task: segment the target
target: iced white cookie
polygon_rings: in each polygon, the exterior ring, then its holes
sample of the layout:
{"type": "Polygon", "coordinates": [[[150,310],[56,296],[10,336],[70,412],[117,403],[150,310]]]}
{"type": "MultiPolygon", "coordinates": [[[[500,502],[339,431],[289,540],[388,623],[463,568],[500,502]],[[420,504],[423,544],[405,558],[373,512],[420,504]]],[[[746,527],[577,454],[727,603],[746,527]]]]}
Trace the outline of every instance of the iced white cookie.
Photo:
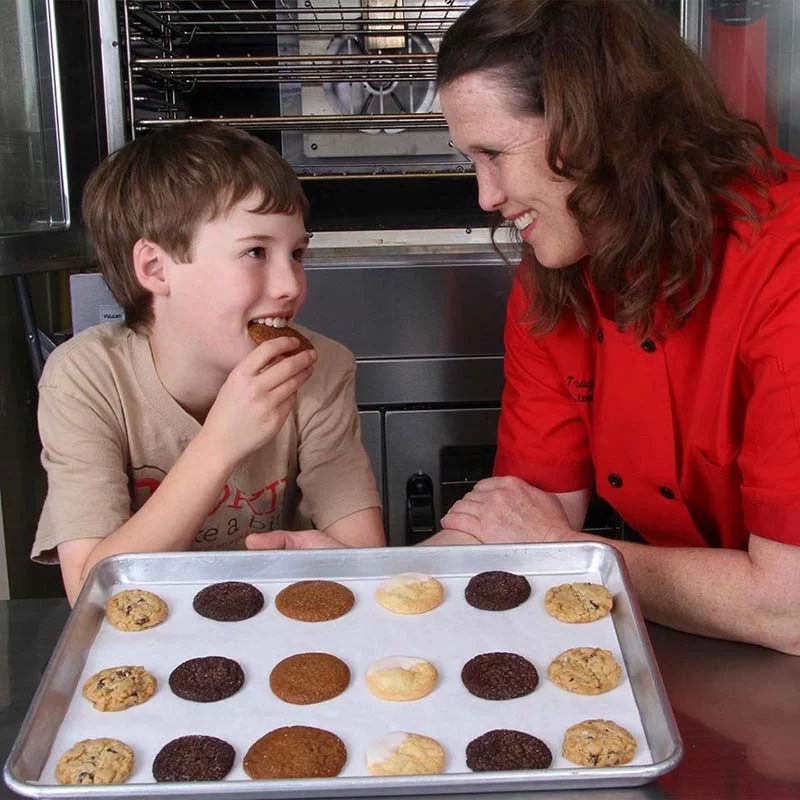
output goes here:
{"type": "Polygon", "coordinates": [[[419,699],[429,694],[435,687],[438,681],[438,672],[431,663],[421,658],[406,656],[393,656],[380,659],[371,665],[366,676],[367,686],[372,694],[384,700],[397,701],[409,701],[419,699]]]}
{"type": "Polygon", "coordinates": [[[419,614],[427,612],[440,605],[444,597],[444,589],[441,583],[430,575],[421,573],[401,573],[385,580],[376,591],[376,600],[385,608],[396,613],[405,614],[419,614]]]}
{"type": "Polygon", "coordinates": [[[435,739],[415,733],[393,732],[370,744],[366,751],[366,765],[370,774],[379,776],[404,775],[439,774],[444,770],[445,753],[441,745],[435,739]]]}

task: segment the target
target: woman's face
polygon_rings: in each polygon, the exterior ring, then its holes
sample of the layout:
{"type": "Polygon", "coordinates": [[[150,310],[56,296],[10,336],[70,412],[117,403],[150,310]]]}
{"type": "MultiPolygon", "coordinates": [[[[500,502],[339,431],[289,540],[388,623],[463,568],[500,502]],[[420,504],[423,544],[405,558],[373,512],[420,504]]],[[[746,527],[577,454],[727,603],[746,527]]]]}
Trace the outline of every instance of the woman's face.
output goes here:
{"type": "Polygon", "coordinates": [[[588,253],[576,220],[567,210],[566,201],[575,185],[555,175],[546,163],[546,125],[543,117],[536,115],[522,115],[511,110],[507,91],[494,75],[478,72],[465,75],[446,85],[440,92],[440,100],[454,145],[474,162],[479,188],[479,203],[485,211],[498,211],[518,229],[523,240],[533,247],[538,260],[543,266],[556,269],[573,265],[588,253]]]}

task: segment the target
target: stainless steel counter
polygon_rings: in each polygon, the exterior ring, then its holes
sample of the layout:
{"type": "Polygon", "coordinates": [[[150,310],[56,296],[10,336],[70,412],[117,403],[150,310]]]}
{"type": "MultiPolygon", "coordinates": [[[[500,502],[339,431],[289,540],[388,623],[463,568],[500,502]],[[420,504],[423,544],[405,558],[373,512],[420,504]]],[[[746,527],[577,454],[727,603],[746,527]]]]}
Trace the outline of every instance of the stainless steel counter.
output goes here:
{"type": "MultiPolygon", "coordinates": [[[[685,756],[678,768],[649,786],[632,789],[480,795],[486,800],[528,797],[532,800],[766,800],[800,800],[800,659],[755,647],[695,637],[652,625],[648,626],[663,678],[684,740],[685,756]]],[[[43,670],[69,612],[64,600],[14,600],[0,602],[0,758],[6,759],[43,670]]],[[[4,786],[0,787],[0,798],[17,797],[4,786]]]]}

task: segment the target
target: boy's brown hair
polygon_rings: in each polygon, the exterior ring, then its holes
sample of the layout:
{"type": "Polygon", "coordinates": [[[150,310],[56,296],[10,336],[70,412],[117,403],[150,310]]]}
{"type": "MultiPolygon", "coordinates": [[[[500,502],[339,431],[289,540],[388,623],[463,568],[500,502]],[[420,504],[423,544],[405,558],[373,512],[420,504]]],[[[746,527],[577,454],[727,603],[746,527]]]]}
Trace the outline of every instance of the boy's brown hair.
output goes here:
{"type": "Polygon", "coordinates": [[[267,143],[239,129],[211,122],[182,124],[154,131],[129,143],[105,159],[92,174],[85,188],[82,201],[82,213],[102,274],[114,297],[123,308],[129,325],[147,327],[152,321],[152,295],[139,284],[133,267],[132,256],[134,244],[141,238],[160,245],[174,260],[191,261],[193,240],[199,225],[215,218],[252,193],[262,193],[262,201],[255,212],[284,214],[301,213],[308,222],[309,204],[300,183],[289,164],[267,143]]]}
{"type": "MultiPolygon", "coordinates": [[[[766,199],[768,186],[786,179],[759,125],[730,111],[703,64],[682,39],[670,19],[641,0],[478,0],[446,32],[438,53],[438,84],[440,88],[467,74],[483,71],[495,77],[512,113],[544,117],[548,127],[547,162],[551,172],[576,184],[566,205],[579,224],[591,254],[588,267],[593,285],[610,303],[609,311],[621,328],[632,328],[645,337],[653,328],[655,303],[663,299],[671,306],[675,323],[683,322],[707,292],[716,271],[712,250],[713,235],[737,220],[747,220],[757,229],[759,216],[745,195],[753,190],[766,199]]],[[[551,270],[538,263],[530,246],[522,244],[526,257],[521,275],[532,301],[532,329],[542,334],[553,329],[564,313],[571,311],[584,328],[590,327],[588,298],[581,265],[551,270]]]]}

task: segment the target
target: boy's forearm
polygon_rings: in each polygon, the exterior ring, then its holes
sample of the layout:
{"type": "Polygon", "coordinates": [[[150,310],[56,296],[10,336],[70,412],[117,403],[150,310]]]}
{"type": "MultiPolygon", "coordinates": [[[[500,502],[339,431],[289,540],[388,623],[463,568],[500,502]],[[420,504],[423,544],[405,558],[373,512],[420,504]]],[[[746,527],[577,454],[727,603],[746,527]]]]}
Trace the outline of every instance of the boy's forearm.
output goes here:
{"type": "Polygon", "coordinates": [[[141,508],[119,528],[100,542],[92,551],[80,573],[83,581],[93,565],[106,557],[122,553],[176,551],[188,550],[195,535],[218,499],[220,491],[235,465],[226,464],[219,456],[213,442],[201,431],[190,443],[156,490],[141,508]]]}
{"type": "Polygon", "coordinates": [[[340,542],[345,546],[358,548],[363,547],[377,547],[385,545],[385,537],[380,507],[372,507],[351,514],[341,519],[324,529],[324,533],[340,542]]]}

